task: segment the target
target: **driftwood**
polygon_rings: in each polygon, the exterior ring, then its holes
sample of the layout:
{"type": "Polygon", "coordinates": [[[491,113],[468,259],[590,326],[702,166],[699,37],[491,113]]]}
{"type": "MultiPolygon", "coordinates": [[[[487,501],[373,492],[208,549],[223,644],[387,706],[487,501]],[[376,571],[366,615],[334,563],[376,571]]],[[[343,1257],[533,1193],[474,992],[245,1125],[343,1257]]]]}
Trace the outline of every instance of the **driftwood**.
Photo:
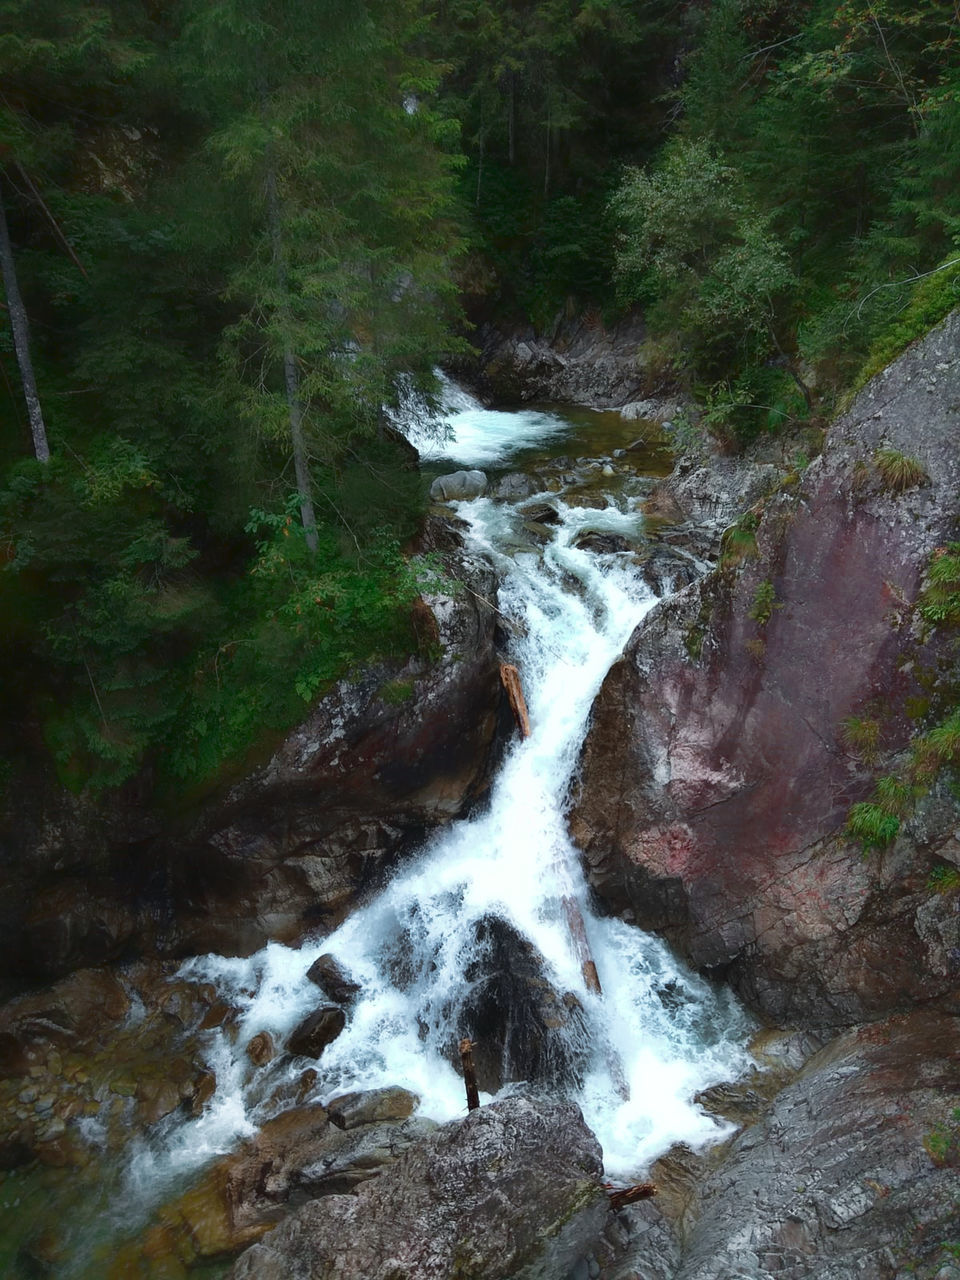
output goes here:
{"type": "Polygon", "coordinates": [[[462,1038],[459,1043],[459,1048],[466,1090],[468,1111],[479,1108],[480,1104],[475,1068],[472,1052],[473,1044],[469,1038],[462,1038]]]}
{"type": "Polygon", "coordinates": [[[592,956],[586,934],[584,919],[578,902],[573,897],[566,895],[561,900],[577,958],[580,962],[582,975],[587,989],[602,996],[602,990],[596,966],[592,956]]]}
{"type": "Polygon", "coordinates": [[[615,1188],[608,1184],[604,1184],[609,1198],[611,1210],[617,1211],[629,1205],[645,1199],[651,1198],[657,1194],[657,1186],[652,1183],[640,1183],[624,1188],[615,1188]]]}
{"type": "Polygon", "coordinates": [[[530,735],[530,726],[528,714],[517,667],[511,664],[500,664],[500,676],[502,684],[507,693],[511,709],[518,728],[522,737],[527,739],[530,735]]]}

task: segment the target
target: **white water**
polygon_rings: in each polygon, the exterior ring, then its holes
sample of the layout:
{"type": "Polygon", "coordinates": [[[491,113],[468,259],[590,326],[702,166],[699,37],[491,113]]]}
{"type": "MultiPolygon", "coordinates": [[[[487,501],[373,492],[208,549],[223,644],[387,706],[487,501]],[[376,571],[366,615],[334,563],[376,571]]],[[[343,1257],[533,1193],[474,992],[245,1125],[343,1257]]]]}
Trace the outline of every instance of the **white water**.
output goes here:
{"type": "Polygon", "coordinates": [[[441,413],[434,419],[420,417],[415,423],[405,425],[404,430],[424,461],[447,461],[469,467],[493,467],[503,464],[515,453],[562,437],[569,427],[559,415],[536,410],[502,411],[487,410],[471,393],[442,374],[438,374],[441,384],[441,413]]]}
{"type": "MultiPolygon", "coordinates": [[[[516,544],[521,513],[482,498],[458,507],[472,543],[495,560],[501,573],[500,608],[516,625],[512,658],[521,669],[533,733],[510,749],[485,812],[441,831],[371,904],[357,911],[334,934],[296,950],[273,944],[247,960],[208,956],[187,963],[184,973],[214,985],[240,1013],[235,1041],[214,1032],[209,1057],[218,1080],[218,1091],[199,1121],[170,1130],[132,1162],[132,1178],[143,1190],[174,1180],[251,1132],[277,1107],[271,1098],[278,1085],[314,1064],[320,1073],[313,1097],[325,1101],[344,1091],[400,1084],[421,1095],[421,1113],[442,1122],[465,1113],[465,1097],[454,1050],[462,1030],[456,1010],[469,990],[464,972],[477,954],[476,925],[489,916],[502,916],[534,944],[558,993],[574,992],[587,1015],[589,1062],[580,1082],[569,1087],[603,1146],[607,1173],[634,1176],[676,1140],[702,1144],[723,1131],[691,1101],[696,1091],[738,1074],[746,1064],[747,1022],[732,1000],[685,970],[660,941],[618,920],[600,919],[591,912],[576,856],[566,832],[564,806],[592,702],[610,665],[654,599],[623,555],[599,557],[571,546],[581,526],[636,533],[637,514],[572,508],[556,502],[562,519],[544,552],[507,555],[499,548],[516,544]],[[316,1063],[282,1058],[258,1073],[249,1065],[244,1048],[253,1036],[266,1029],[278,1042],[321,1001],[320,992],[305,976],[313,960],[330,951],[363,989],[343,1032],[316,1063]],[[603,998],[586,991],[559,901],[565,894],[579,899],[603,989],[603,998]],[[629,1084],[629,1100],[623,1100],[618,1075],[629,1084]]],[[[476,409],[472,431],[488,426],[498,439],[501,417],[476,409]]]]}

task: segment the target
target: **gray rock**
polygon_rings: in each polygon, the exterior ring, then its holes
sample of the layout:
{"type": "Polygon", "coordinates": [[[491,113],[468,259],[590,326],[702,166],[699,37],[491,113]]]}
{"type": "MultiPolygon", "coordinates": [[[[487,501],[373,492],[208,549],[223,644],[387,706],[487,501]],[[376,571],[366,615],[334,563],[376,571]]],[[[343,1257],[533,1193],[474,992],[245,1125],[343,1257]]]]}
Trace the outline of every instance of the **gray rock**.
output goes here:
{"type": "Polygon", "coordinates": [[[327,1103],[327,1112],[331,1122],[342,1130],[350,1130],[359,1126],[385,1121],[400,1122],[410,1117],[420,1101],[419,1096],[401,1087],[386,1087],[380,1089],[351,1093],[339,1096],[327,1103]]]}
{"type": "Polygon", "coordinates": [[[483,495],[487,488],[487,478],[484,472],[479,470],[465,470],[438,477],[431,483],[430,496],[434,502],[447,502],[471,499],[483,495]]]}
{"type": "Polygon", "coordinates": [[[448,1124],[414,1146],[377,1178],[361,1185],[354,1196],[332,1195],[310,1202],[240,1257],[231,1274],[234,1280],[398,1280],[401,1276],[427,1280],[508,1280],[557,1280],[594,1251],[609,1211],[601,1183],[601,1152],[575,1105],[516,1096],[470,1113],[464,1120],[448,1124]]]}
{"type": "Polygon", "coordinates": [[[735,1141],[724,1163],[700,1184],[695,1226],[689,1234],[675,1280],[846,1280],[913,1275],[930,1277],[951,1260],[942,1244],[957,1239],[960,1217],[954,1156],[941,1159],[929,1154],[930,1136],[949,1125],[949,1094],[956,1094],[960,1028],[958,1019],[917,1014],[847,1034],[814,1057],[796,1082],[782,1091],[766,1118],[735,1141]]]}

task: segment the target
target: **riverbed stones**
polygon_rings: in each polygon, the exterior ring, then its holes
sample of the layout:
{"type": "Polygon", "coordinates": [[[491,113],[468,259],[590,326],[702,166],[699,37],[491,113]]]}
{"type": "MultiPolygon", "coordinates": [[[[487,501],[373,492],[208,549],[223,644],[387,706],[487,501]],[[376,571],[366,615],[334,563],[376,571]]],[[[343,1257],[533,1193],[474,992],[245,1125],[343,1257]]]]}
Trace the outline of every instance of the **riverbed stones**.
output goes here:
{"type": "Polygon", "coordinates": [[[313,1058],[317,1058],[321,1056],[325,1048],[339,1036],[345,1026],[346,1018],[344,1011],[339,1005],[327,1004],[319,1007],[304,1018],[289,1034],[286,1047],[291,1054],[313,1058]]]}
{"type": "Polygon", "coordinates": [[[354,1195],[331,1195],[309,1202],[237,1261],[231,1274],[237,1280],[367,1280],[416,1276],[418,1280],[447,1280],[455,1274],[466,1280],[558,1280],[593,1252],[609,1212],[601,1181],[601,1150],[574,1105],[563,1102],[514,1096],[471,1113],[464,1120],[445,1125],[418,1143],[377,1178],[360,1186],[354,1195]]]}
{"type": "Polygon", "coordinates": [[[270,1062],[275,1055],[276,1050],[273,1038],[269,1032],[264,1031],[258,1033],[251,1038],[246,1047],[246,1054],[253,1065],[257,1067],[263,1066],[270,1062]]]}

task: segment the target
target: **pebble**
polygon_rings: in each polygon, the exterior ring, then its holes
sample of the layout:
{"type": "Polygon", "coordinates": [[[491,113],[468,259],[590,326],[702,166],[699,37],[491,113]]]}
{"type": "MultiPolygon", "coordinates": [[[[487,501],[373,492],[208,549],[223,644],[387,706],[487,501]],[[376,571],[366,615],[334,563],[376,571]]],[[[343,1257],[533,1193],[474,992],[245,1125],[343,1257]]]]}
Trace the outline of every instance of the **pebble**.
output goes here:
{"type": "Polygon", "coordinates": [[[35,1104],[34,1110],[39,1113],[44,1113],[52,1110],[56,1100],[55,1095],[51,1093],[47,1093],[38,1098],[35,1104]]]}
{"type": "Polygon", "coordinates": [[[18,1100],[23,1103],[31,1103],[35,1101],[37,1097],[37,1089],[29,1086],[21,1091],[18,1096],[18,1100]]]}

